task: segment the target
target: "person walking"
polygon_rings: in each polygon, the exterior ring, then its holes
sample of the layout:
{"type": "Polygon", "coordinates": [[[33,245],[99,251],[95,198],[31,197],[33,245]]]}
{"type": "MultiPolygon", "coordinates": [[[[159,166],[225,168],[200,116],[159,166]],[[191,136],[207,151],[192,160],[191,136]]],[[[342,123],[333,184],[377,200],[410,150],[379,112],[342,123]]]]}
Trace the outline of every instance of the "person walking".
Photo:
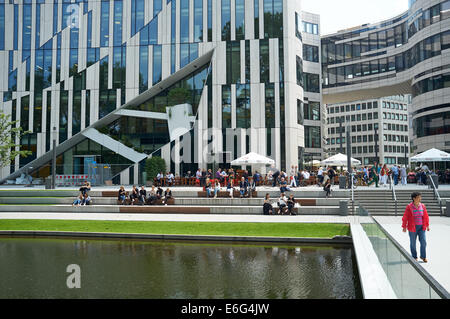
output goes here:
{"type": "Polygon", "coordinates": [[[328,176],[330,179],[331,185],[335,185],[334,184],[336,173],[332,167],[331,166],[328,170],[328,176]]]}
{"type": "Polygon", "coordinates": [[[397,185],[398,184],[399,170],[397,165],[394,165],[391,170],[392,172],[393,177],[394,181],[394,185],[397,185]]]}
{"type": "Polygon", "coordinates": [[[323,188],[323,189],[326,193],[326,198],[327,198],[331,197],[331,180],[329,179],[327,179],[323,188]]]}
{"type": "Polygon", "coordinates": [[[407,185],[407,174],[406,167],[404,166],[402,166],[400,170],[401,184],[403,185],[407,185]]]}
{"type": "Polygon", "coordinates": [[[370,180],[367,184],[367,186],[369,186],[375,182],[377,188],[379,187],[378,184],[379,179],[378,178],[378,172],[377,174],[378,169],[378,165],[376,162],[375,164],[370,170],[370,180]]]}
{"type": "Polygon", "coordinates": [[[380,174],[380,185],[385,186],[387,185],[387,177],[388,171],[387,166],[388,165],[384,164],[381,169],[380,174]]]}
{"type": "Polygon", "coordinates": [[[417,260],[416,241],[419,236],[420,248],[420,257],[425,263],[428,262],[426,255],[426,240],[425,231],[430,231],[429,222],[429,218],[426,207],[421,201],[421,193],[417,192],[413,192],[411,195],[412,202],[407,205],[402,219],[402,226],[403,232],[409,231],[410,245],[411,254],[414,259],[417,260]]]}
{"type": "Polygon", "coordinates": [[[318,180],[318,186],[320,187],[322,185],[324,177],[323,172],[324,172],[322,167],[320,167],[317,174],[318,180]]]}

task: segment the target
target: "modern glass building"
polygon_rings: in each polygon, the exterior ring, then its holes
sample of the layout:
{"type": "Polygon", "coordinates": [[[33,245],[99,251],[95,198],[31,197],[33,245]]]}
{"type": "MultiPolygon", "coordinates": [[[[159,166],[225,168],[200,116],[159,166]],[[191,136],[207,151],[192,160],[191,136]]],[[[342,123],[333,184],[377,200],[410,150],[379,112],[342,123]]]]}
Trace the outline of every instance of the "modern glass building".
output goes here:
{"type": "Polygon", "coordinates": [[[374,24],[360,26],[323,37],[321,42],[323,102],[329,104],[371,99],[400,94],[412,94],[410,114],[412,121],[412,153],[417,154],[433,147],[450,152],[450,106],[449,102],[450,88],[450,0],[414,0],[409,2],[409,11],[394,18],[374,24]]]}
{"type": "Polygon", "coordinates": [[[354,101],[376,100],[388,96],[412,94],[408,120],[412,120],[411,152],[415,154],[432,147],[450,151],[450,107],[447,100],[450,93],[450,0],[410,0],[410,8],[403,14],[379,23],[360,26],[321,37],[319,16],[301,11],[301,1],[279,0],[0,0],[0,69],[0,108],[31,133],[16,142],[34,153],[26,158],[18,158],[0,173],[0,183],[14,179],[27,171],[37,179],[49,176],[54,140],[56,144],[57,175],[89,174],[96,168],[108,168],[103,179],[112,179],[114,183],[143,183],[144,160],[153,154],[164,157],[169,170],[181,175],[188,170],[226,166],[234,159],[251,151],[274,158],[279,169],[287,169],[323,157],[328,134],[326,104],[352,105],[354,101]]]}
{"type": "Polygon", "coordinates": [[[26,158],[16,158],[10,167],[2,169],[0,182],[13,179],[26,171],[36,178],[46,178],[50,173],[53,145],[56,141],[57,175],[88,174],[99,165],[108,168],[107,178],[116,183],[141,183],[145,159],[152,154],[163,156],[170,170],[179,174],[225,161],[224,166],[232,160],[251,151],[272,157],[282,169],[303,163],[303,157],[311,150],[321,152],[321,98],[319,17],[301,12],[300,1],[278,0],[0,0],[0,69],[0,108],[31,133],[16,142],[34,153],[26,158]],[[308,44],[303,51],[303,42],[308,44]]]}

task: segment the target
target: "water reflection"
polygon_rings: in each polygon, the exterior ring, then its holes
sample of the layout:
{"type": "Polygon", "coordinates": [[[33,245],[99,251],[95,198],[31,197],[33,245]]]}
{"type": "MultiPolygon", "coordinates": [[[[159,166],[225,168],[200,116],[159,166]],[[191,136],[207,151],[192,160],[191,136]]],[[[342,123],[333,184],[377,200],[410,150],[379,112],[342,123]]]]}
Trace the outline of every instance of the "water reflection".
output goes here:
{"type": "Polygon", "coordinates": [[[23,238],[0,238],[0,298],[358,298],[362,298],[353,252],[350,247],[267,245],[200,243],[156,241],[23,238]],[[81,289],[66,289],[66,267],[70,264],[78,264],[81,268],[81,289]]]}

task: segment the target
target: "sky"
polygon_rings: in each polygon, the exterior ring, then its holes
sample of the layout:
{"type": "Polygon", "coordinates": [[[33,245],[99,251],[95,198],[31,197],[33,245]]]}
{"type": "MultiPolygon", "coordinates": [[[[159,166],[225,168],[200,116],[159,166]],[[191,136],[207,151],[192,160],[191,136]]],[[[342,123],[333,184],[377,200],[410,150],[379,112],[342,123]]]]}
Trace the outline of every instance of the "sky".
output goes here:
{"type": "Polygon", "coordinates": [[[408,9],[408,0],[301,0],[302,10],[320,15],[321,26],[321,35],[325,35],[334,33],[340,30],[368,23],[374,23],[394,17],[404,12],[408,9]]]}

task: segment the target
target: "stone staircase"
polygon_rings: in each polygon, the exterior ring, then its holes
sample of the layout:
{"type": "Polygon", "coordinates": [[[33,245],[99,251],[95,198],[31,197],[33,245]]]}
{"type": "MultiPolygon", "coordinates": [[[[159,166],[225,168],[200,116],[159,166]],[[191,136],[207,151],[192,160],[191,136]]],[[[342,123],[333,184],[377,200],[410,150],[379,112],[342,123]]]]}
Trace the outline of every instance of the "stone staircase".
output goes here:
{"type": "MultiPolygon", "coordinates": [[[[366,189],[362,190],[354,190],[355,207],[359,204],[363,206],[371,215],[395,215],[396,211],[396,206],[393,197],[392,190],[388,189],[366,189]]],[[[420,190],[422,197],[422,203],[426,204],[427,211],[429,215],[440,216],[440,207],[437,200],[435,199],[433,190],[420,190]]],[[[411,201],[411,196],[412,190],[407,190],[395,189],[397,200],[397,216],[402,216],[406,207],[411,201]]],[[[444,204],[441,208],[445,209],[444,204]]]]}

